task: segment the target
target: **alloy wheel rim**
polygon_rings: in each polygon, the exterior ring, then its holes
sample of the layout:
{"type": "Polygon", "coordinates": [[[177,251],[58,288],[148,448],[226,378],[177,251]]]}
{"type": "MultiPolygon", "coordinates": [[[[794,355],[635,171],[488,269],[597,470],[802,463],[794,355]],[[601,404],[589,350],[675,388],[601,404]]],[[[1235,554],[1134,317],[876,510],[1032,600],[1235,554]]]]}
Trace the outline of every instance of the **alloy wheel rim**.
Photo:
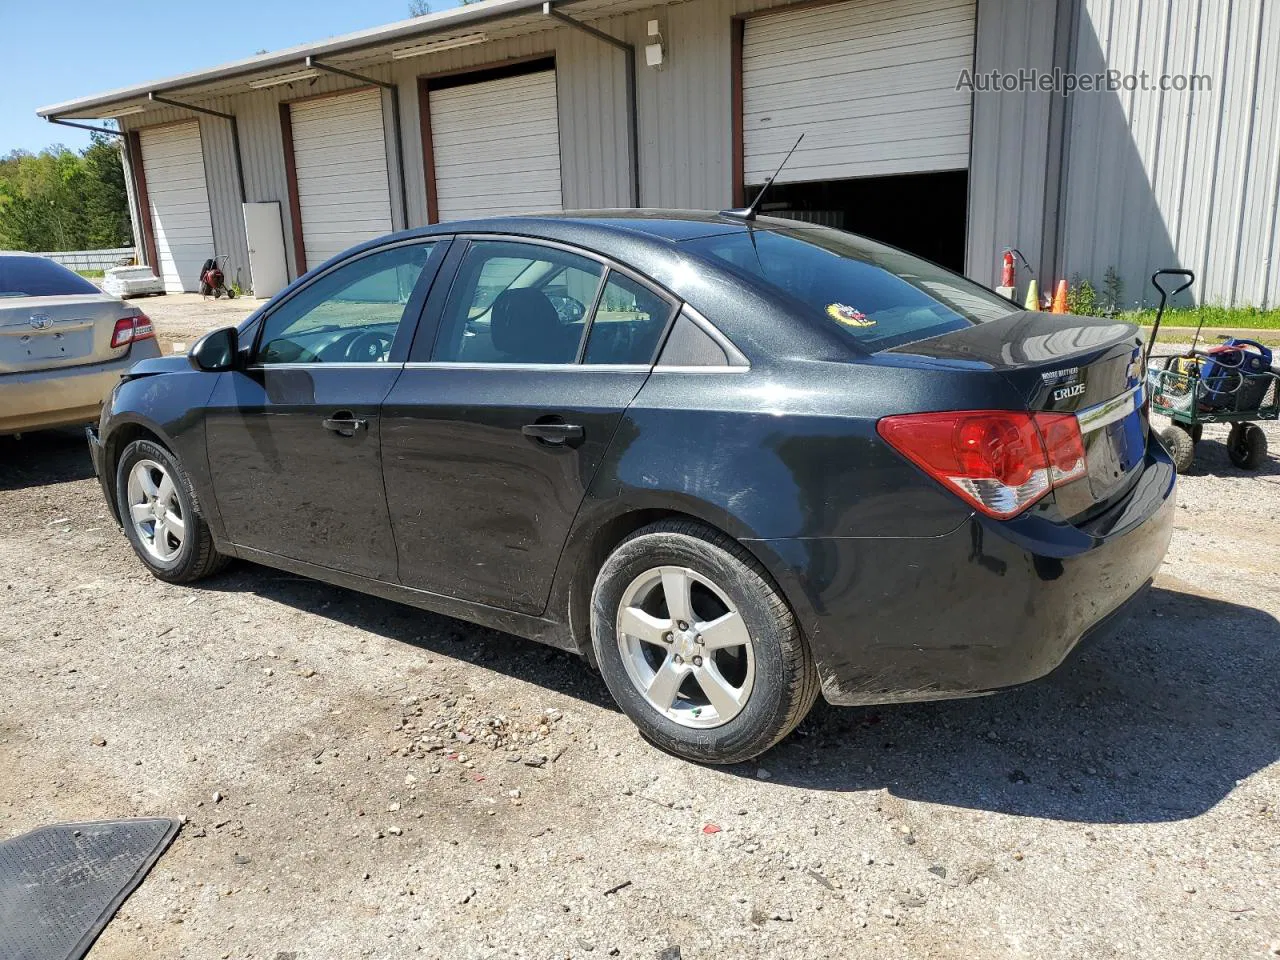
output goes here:
{"type": "Polygon", "coordinates": [[[186,522],[174,482],[167,468],[154,460],[144,459],[136,462],[130,471],[127,487],[128,506],[130,518],[139,540],[149,555],[159,561],[167,563],[173,561],[181,551],[186,535],[186,522]]]}
{"type": "Polygon", "coordinates": [[[754,646],[744,618],[726,592],[709,578],[689,568],[678,566],[658,566],[641,574],[624,590],[617,613],[616,639],[628,677],[649,705],[663,716],[682,726],[703,729],[722,726],[737,716],[746,705],[754,685],[754,646]]]}

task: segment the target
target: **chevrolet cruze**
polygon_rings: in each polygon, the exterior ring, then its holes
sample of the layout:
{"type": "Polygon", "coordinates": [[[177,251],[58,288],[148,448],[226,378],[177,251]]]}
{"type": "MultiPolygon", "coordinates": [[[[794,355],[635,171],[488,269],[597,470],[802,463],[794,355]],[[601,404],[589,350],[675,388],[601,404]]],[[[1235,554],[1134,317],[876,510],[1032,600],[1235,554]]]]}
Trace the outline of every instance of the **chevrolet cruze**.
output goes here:
{"type": "Polygon", "coordinates": [[[985,288],[899,250],[828,228],[741,214],[629,211],[456,222],[400,233],[356,248],[303,276],[238,327],[208,333],[187,356],[149,360],[131,368],[89,438],[105,496],[140,559],[158,578],[183,583],[210,575],[231,557],[265,564],[577,651],[598,668],[617,702],[653,744],[695,761],[733,763],[764,752],[798,725],[819,694],[839,705],[966,697],[1033,680],[1055,668],[1083,636],[1116,619],[1157,570],[1171,535],[1176,473],[1147,422],[1137,328],[1119,321],[1025,312],[985,288]]]}

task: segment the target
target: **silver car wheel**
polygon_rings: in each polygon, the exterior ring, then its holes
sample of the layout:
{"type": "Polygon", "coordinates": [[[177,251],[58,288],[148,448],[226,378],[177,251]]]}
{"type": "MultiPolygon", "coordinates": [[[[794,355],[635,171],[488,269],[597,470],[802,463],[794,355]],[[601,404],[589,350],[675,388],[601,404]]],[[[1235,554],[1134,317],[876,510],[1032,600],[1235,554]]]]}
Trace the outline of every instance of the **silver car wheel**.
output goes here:
{"type": "Polygon", "coordinates": [[[131,521],[142,545],[153,558],[165,563],[172,562],[181,551],[186,534],[186,523],[173,479],[165,466],[155,460],[143,459],[134,464],[130,472],[127,485],[128,507],[131,521]]]}
{"type": "Polygon", "coordinates": [[[618,610],[616,636],[625,670],[635,687],[655,710],[680,725],[693,728],[715,728],[732,720],[746,705],[754,683],[754,645],[743,617],[723,589],[704,576],[684,566],[660,566],[642,573],[624,590],[618,610]]]}

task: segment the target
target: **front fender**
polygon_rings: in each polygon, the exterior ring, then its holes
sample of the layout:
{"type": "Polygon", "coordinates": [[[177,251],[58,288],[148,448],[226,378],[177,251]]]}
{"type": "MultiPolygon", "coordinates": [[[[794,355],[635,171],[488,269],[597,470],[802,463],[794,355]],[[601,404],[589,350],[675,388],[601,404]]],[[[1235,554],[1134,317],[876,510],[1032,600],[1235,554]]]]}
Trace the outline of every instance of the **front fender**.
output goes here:
{"type": "Polygon", "coordinates": [[[112,510],[116,514],[114,490],[116,466],[122,451],[128,443],[144,434],[151,434],[177,457],[190,479],[199,510],[219,542],[224,539],[223,526],[209,479],[210,475],[205,438],[205,409],[220,374],[192,370],[184,358],[159,358],[135,366],[130,372],[131,376],[116,387],[103,410],[98,432],[102,450],[102,484],[112,510]],[[181,366],[155,370],[150,367],[174,359],[181,359],[181,366]]]}

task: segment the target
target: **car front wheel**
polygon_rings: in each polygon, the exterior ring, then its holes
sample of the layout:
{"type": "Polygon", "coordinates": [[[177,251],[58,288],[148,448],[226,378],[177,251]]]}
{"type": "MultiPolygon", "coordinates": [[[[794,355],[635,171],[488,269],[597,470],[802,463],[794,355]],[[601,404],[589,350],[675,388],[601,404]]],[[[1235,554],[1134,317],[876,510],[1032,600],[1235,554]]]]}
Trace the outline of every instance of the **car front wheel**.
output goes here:
{"type": "Polygon", "coordinates": [[[789,734],[809,711],[819,691],[816,667],[791,611],[756,560],[731,538],[691,521],[663,521],[638,531],[616,548],[600,570],[593,592],[591,624],[593,649],[611,694],[648,740],[671,753],[698,762],[734,764],[761,754],[789,734]]]}
{"type": "Polygon", "coordinates": [[[135,440],[127,446],[118,460],[116,486],[119,514],[127,537],[135,552],[155,577],[173,583],[193,582],[216,572],[227,560],[214,549],[212,535],[198,509],[187,477],[176,458],[165,448],[150,440],[135,440]]]}

